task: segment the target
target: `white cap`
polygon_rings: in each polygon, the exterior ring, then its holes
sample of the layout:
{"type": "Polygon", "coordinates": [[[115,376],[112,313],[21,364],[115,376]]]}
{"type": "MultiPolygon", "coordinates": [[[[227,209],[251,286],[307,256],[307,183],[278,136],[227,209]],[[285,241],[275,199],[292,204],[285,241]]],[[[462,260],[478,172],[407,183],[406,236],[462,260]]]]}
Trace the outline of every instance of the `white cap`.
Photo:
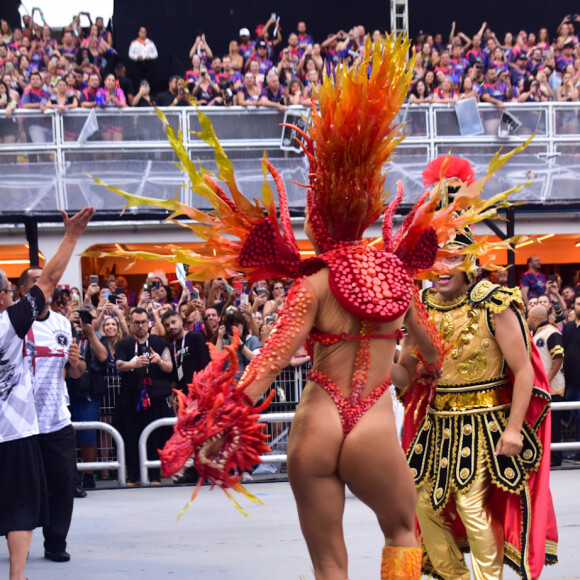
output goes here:
{"type": "Polygon", "coordinates": [[[239,31],[239,37],[246,36],[250,36],[250,32],[248,28],[241,28],[239,31]]]}

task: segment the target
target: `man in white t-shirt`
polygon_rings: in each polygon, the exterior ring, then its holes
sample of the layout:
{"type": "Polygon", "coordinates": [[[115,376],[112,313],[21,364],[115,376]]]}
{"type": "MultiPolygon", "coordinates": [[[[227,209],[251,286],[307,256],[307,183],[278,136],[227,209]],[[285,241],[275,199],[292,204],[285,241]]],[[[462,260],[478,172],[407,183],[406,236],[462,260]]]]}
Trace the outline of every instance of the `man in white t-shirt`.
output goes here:
{"type": "Polygon", "coordinates": [[[4,272],[0,271],[0,465],[11,467],[0,471],[0,534],[7,537],[10,560],[10,578],[23,579],[25,565],[31,542],[33,529],[46,522],[46,489],[41,457],[37,439],[38,425],[24,340],[33,322],[45,305],[45,301],[51,296],[71,257],[78,239],[84,231],[94,212],[94,208],[85,208],[71,219],[63,212],[65,232],[64,239],[54,257],[50,260],[30,293],[16,304],[12,303],[10,285],[4,272]]]}
{"type": "MultiPolygon", "coordinates": [[[[80,346],[73,342],[71,324],[67,318],[51,310],[49,299],[27,334],[27,349],[30,353],[31,369],[39,430],[38,442],[40,447],[48,491],[48,523],[43,527],[45,558],[57,562],[65,562],[71,560],[66,548],[66,540],[72,517],[76,471],[76,440],[69,410],[69,396],[64,378],[65,368],[71,378],[79,378],[86,370],[85,361],[80,359],[80,346]]],[[[39,270],[28,270],[27,276],[21,276],[20,293],[25,296],[33,286],[35,277],[39,270]]]]}
{"type": "MultiPolygon", "coordinates": [[[[548,312],[543,306],[537,306],[529,309],[527,322],[543,363],[550,386],[550,391],[552,402],[564,402],[565,382],[563,371],[564,353],[564,344],[561,332],[550,323],[548,312]]],[[[561,429],[560,414],[552,412],[551,437],[551,442],[561,442],[561,429]]],[[[551,467],[561,466],[562,461],[562,451],[551,451],[551,467]]]]}

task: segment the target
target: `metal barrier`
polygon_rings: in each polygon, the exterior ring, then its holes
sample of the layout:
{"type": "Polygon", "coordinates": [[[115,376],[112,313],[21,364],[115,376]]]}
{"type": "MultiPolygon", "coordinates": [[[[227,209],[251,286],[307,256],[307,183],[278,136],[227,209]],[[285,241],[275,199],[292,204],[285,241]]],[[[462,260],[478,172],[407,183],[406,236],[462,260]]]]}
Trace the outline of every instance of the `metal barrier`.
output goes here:
{"type": "MultiPolygon", "coordinates": [[[[151,460],[147,458],[147,440],[151,432],[161,427],[174,426],[178,420],[175,416],[171,418],[165,418],[154,421],[145,427],[141,434],[139,441],[140,479],[142,485],[149,485],[149,481],[148,468],[159,468],[161,464],[160,460],[151,460]]],[[[266,423],[283,422],[291,422],[294,416],[293,412],[291,413],[274,413],[264,414],[260,416],[260,422],[266,423]]],[[[286,462],[287,454],[269,454],[260,456],[261,460],[270,463],[282,463],[286,462]]]]}
{"type": "Polygon", "coordinates": [[[117,479],[119,487],[125,487],[126,483],[125,456],[125,446],[124,441],[119,431],[107,423],[98,421],[90,421],[86,422],[73,422],[72,425],[75,430],[101,430],[106,432],[112,437],[116,444],[117,450],[117,461],[87,462],[82,462],[76,464],[79,471],[95,471],[107,469],[117,470],[118,475],[117,479]]]}
{"type": "MultiPolygon", "coordinates": [[[[175,426],[177,418],[167,418],[157,420],[148,425],[143,431],[139,440],[140,474],[141,485],[148,485],[149,481],[148,468],[159,468],[162,463],[158,460],[151,460],[147,458],[147,440],[151,432],[160,427],[175,426]]],[[[294,416],[294,412],[287,413],[267,413],[260,416],[260,422],[267,423],[287,422],[291,423],[294,416]]],[[[580,440],[575,442],[557,443],[551,444],[551,450],[571,451],[580,449],[580,440]]],[[[552,404],[552,410],[557,411],[580,409],[580,402],[561,402],[552,404]]],[[[276,454],[274,453],[260,456],[263,462],[272,463],[285,463],[287,460],[287,454],[276,454]]]]}

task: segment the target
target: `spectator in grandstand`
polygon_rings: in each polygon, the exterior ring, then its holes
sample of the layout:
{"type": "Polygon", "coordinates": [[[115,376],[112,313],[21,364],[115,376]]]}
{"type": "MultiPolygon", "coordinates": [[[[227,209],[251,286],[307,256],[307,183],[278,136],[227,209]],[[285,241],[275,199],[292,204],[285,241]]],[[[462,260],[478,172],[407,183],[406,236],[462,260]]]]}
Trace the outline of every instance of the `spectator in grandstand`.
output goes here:
{"type": "Polygon", "coordinates": [[[411,91],[411,95],[408,101],[413,104],[432,103],[432,97],[429,92],[426,85],[424,80],[420,78],[414,84],[411,91]]]}
{"type": "Polygon", "coordinates": [[[101,17],[97,17],[95,20],[95,25],[97,26],[98,34],[99,39],[105,42],[110,46],[113,46],[113,40],[111,32],[105,27],[104,23],[104,19],[101,17]]]}
{"type": "Polygon", "coordinates": [[[305,80],[305,85],[303,95],[305,101],[308,101],[312,98],[314,90],[320,88],[321,82],[318,71],[316,69],[312,69],[308,71],[307,76],[305,80]]]}
{"type": "Polygon", "coordinates": [[[433,95],[432,94],[437,85],[436,83],[435,76],[432,70],[428,70],[425,75],[423,79],[424,81],[429,94],[433,95]]]}
{"type": "Polygon", "coordinates": [[[198,81],[200,77],[201,71],[201,58],[198,53],[194,53],[192,57],[192,68],[185,73],[185,77],[191,92],[198,81]]]}
{"type": "Polygon", "coordinates": [[[189,55],[191,59],[196,53],[205,66],[209,68],[211,61],[213,57],[213,53],[206,40],[205,34],[201,34],[196,37],[195,41],[190,50],[189,55]]]}
{"type": "Polygon", "coordinates": [[[560,56],[556,61],[556,65],[558,72],[563,73],[569,64],[573,64],[575,59],[573,54],[574,50],[575,42],[574,40],[566,40],[562,46],[562,52],[560,56]]]}
{"type": "Polygon", "coordinates": [[[299,62],[299,59],[295,62],[291,60],[289,48],[284,48],[280,55],[280,59],[276,68],[280,81],[283,87],[287,87],[291,80],[296,79],[296,73],[299,62]]]}
{"type": "Polygon", "coordinates": [[[81,92],[81,107],[86,108],[93,108],[97,106],[96,96],[100,86],[101,79],[98,73],[91,73],[88,78],[87,88],[81,92]]]}
{"type": "Polygon", "coordinates": [[[574,86],[572,74],[566,71],[562,77],[562,85],[556,88],[555,93],[555,100],[562,102],[577,102],[579,99],[579,93],[578,89],[574,86]]]}
{"type": "Polygon", "coordinates": [[[544,100],[540,91],[540,85],[538,81],[532,77],[527,78],[521,91],[517,98],[517,102],[540,102],[544,100]]]}
{"type": "Polygon", "coordinates": [[[528,64],[528,58],[525,52],[520,52],[517,56],[515,63],[511,68],[511,72],[510,76],[512,85],[520,89],[524,87],[525,81],[529,78],[530,74],[528,64]]]}
{"type": "MultiPolygon", "coordinates": [[[[281,32],[281,28],[279,24],[279,20],[276,19],[276,15],[273,14],[264,25],[259,24],[256,28],[257,41],[256,42],[256,50],[258,47],[258,43],[262,40],[266,42],[268,58],[273,59],[275,47],[281,43],[283,39],[281,32]],[[274,29],[274,38],[270,39],[270,29],[273,25],[274,29]]],[[[265,74],[268,71],[264,71],[265,74]]]]}
{"type": "Polygon", "coordinates": [[[306,82],[308,75],[309,71],[315,69],[317,72],[320,79],[322,77],[323,63],[322,58],[320,66],[314,53],[314,49],[307,49],[301,59],[298,65],[297,71],[298,78],[306,82]]]}
{"type": "Polygon", "coordinates": [[[44,110],[44,109],[50,98],[50,93],[43,89],[43,83],[41,74],[35,71],[30,74],[30,83],[24,90],[22,98],[22,107],[26,109],[37,109],[44,110]]]}
{"type": "MultiPolygon", "coordinates": [[[[13,91],[12,92],[16,94],[11,94],[11,91],[4,82],[0,80],[0,110],[4,111],[6,116],[10,117],[14,110],[18,109],[18,93],[13,91]]],[[[3,129],[2,142],[7,143],[15,143],[18,132],[17,127],[10,127],[7,123],[3,123],[3,129]]]]}
{"type": "Polygon", "coordinates": [[[253,45],[250,39],[250,32],[248,28],[244,27],[239,30],[239,36],[238,49],[244,60],[244,63],[248,61],[251,57],[253,53],[253,45]]]}
{"type": "Polygon", "coordinates": [[[68,109],[79,107],[79,102],[75,93],[69,92],[68,86],[66,81],[64,78],[60,78],[57,83],[55,93],[51,95],[46,107],[51,109],[55,109],[62,114],[68,109]]]}
{"type": "Polygon", "coordinates": [[[424,77],[426,70],[424,65],[424,61],[423,52],[418,52],[415,60],[413,72],[413,82],[424,77]]]}
{"type": "Polygon", "coordinates": [[[68,29],[64,29],[62,34],[60,46],[58,48],[58,52],[63,56],[68,59],[71,63],[75,61],[76,56],[78,49],[75,42],[72,30],[68,29]]]}
{"type": "Polygon", "coordinates": [[[99,107],[106,108],[123,108],[127,106],[125,95],[122,90],[118,85],[115,77],[113,73],[107,75],[104,81],[104,86],[97,91],[96,102],[99,107]]]}
{"type": "Polygon", "coordinates": [[[312,36],[307,33],[307,24],[303,21],[299,21],[297,24],[297,33],[299,46],[303,51],[310,47],[314,46],[314,40],[312,36]]]}
{"type": "Polygon", "coordinates": [[[520,284],[522,295],[526,308],[529,308],[528,302],[530,298],[539,296],[545,294],[546,286],[546,277],[541,271],[541,262],[538,256],[534,255],[527,259],[527,270],[522,277],[520,284]]]}
{"type": "Polygon", "coordinates": [[[485,76],[486,81],[481,88],[481,100],[499,106],[500,108],[504,108],[507,101],[511,99],[511,94],[509,91],[508,86],[504,83],[499,82],[497,70],[494,68],[489,68],[485,76]]]}
{"type": "Polygon", "coordinates": [[[153,107],[157,106],[157,104],[150,94],[150,86],[147,80],[143,80],[140,85],[139,89],[137,93],[134,97],[132,107],[153,107]]]}
{"type": "Polygon", "coordinates": [[[154,62],[158,57],[158,52],[154,42],[147,37],[147,29],[142,25],[138,32],[138,36],[130,45],[128,54],[130,59],[135,62],[139,75],[139,79],[146,79],[151,83],[154,79],[154,62]]]}
{"type": "Polygon", "coordinates": [[[236,71],[241,72],[243,68],[244,64],[244,58],[241,53],[239,47],[237,40],[232,40],[229,44],[228,50],[228,54],[231,60],[232,68],[236,71]]]}
{"type": "Polygon", "coordinates": [[[246,71],[250,69],[250,62],[258,62],[259,66],[259,71],[262,75],[266,75],[269,70],[273,67],[273,63],[268,54],[268,45],[264,39],[261,38],[256,41],[255,49],[256,47],[256,53],[246,62],[245,67],[246,71]]]}
{"type": "Polygon", "coordinates": [[[471,48],[466,52],[465,56],[469,62],[471,66],[475,65],[477,63],[484,65],[485,63],[485,57],[483,51],[481,47],[482,38],[480,32],[472,37],[471,48]]]}
{"type": "Polygon", "coordinates": [[[261,89],[255,82],[255,76],[251,71],[245,72],[243,88],[237,92],[237,104],[245,107],[252,106],[257,106],[261,96],[261,89]]]}
{"type": "Polygon", "coordinates": [[[4,43],[7,45],[12,41],[13,33],[12,29],[9,23],[6,19],[0,19],[0,42],[4,43]]]}
{"type": "Polygon", "coordinates": [[[451,62],[449,51],[445,50],[441,53],[440,59],[438,65],[433,69],[436,75],[440,70],[446,75],[450,75],[454,73],[454,68],[451,62]]]}
{"type": "Polygon", "coordinates": [[[536,76],[538,71],[541,69],[543,62],[543,57],[542,50],[536,46],[529,51],[528,62],[528,70],[532,76],[536,76]]]}
{"type": "MultiPolygon", "coordinates": [[[[149,335],[149,320],[146,310],[136,307],[131,313],[131,326],[132,336],[121,340],[117,343],[115,356],[117,369],[121,372],[121,390],[115,412],[115,419],[125,441],[128,476],[127,486],[132,487],[140,484],[138,440],[143,428],[156,419],[171,416],[171,410],[168,405],[167,400],[171,393],[170,378],[173,367],[169,350],[165,341],[157,336],[149,335]]],[[[157,430],[149,438],[148,451],[149,457],[156,456],[156,451],[164,445],[164,435],[157,430]]],[[[159,469],[150,469],[151,485],[160,485],[159,469]]]]}
{"type": "Polygon", "coordinates": [[[219,86],[211,77],[208,70],[202,65],[199,79],[192,92],[192,96],[196,98],[198,105],[202,106],[223,105],[223,100],[219,86]]]}
{"type": "Polygon", "coordinates": [[[292,105],[303,105],[304,103],[303,92],[304,88],[301,82],[297,79],[294,79],[289,82],[285,104],[289,106],[292,105]]]}
{"type": "Polygon", "coordinates": [[[284,90],[280,84],[280,80],[275,70],[271,70],[266,78],[266,85],[263,89],[258,104],[264,107],[268,107],[277,109],[282,112],[286,111],[285,103],[284,90]]]}
{"type": "Polygon", "coordinates": [[[189,93],[185,90],[182,79],[177,75],[172,75],[169,80],[168,85],[168,90],[157,95],[156,99],[157,105],[161,107],[168,106],[190,106],[190,102],[189,93]]]}
{"type": "Polygon", "coordinates": [[[223,69],[222,72],[222,77],[226,79],[231,83],[231,87],[234,93],[236,93],[240,90],[243,85],[244,80],[242,74],[233,66],[233,62],[230,55],[223,55],[222,62],[223,69]]]}
{"type": "Polygon", "coordinates": [[[132,80],[126,76],[126,67],[122,62],[118,62],[114,68],[114,73],[117,80],[120,88],[125,96],[128,106],[133,106],[133,100],[135,93],[134,86],[132,80]]]}
{"type": "Polygon", "coordinates": [[[288,60],[293,64],[294,68],[296,68],[301,57],[306,49],[299,46],[298,34],[291,33],[288,38],[288,46],[284,48],[281,52],[280,59],[285,55],[288,60]]]}
{"type": "Polygon", "coordinates": [[[440,86],[434,90],[433,97],[433,102],[448,103],[456,103],[459,98],[457,91],[454,90],[453,85],[453,81],[449,75],[445,75],[442,81],[440,86]]]}
{"type": "Polygon", "coordinates": [[[480,98],[479,93],[474,84],[472,77],[467,74],[463,79],[459,91],[459,100],[462,100],[470,98],[475,98],[479,102],[480,98]]]}

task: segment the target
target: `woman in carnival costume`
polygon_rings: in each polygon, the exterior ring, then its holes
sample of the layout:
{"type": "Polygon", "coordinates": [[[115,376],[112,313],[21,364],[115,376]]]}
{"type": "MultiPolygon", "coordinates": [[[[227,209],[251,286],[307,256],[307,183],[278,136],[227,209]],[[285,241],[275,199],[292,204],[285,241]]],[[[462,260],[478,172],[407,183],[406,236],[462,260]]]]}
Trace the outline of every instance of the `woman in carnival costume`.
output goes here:
{"type": "MultiPolygon", "coordinates": [[[[170,141],[196,193],[205,197],[216,210],[209,215],[177,201],[140,197],[108,187],[127,198],[127,206],[154,205],[173,212],[168,219],[178,223],[181,215],[198,223],[180,223],[206,242],[198,253],[173,247],[171,261],[190,264],[191,277],[199,280],[240,275],[249,280],[280,277],[296,278],[278,323],[258,356],[250,363],[239,382],[234,381],[237,341],[219,354],[210,346],[213,360],[204,371],[195,375],[187,396],[179,394],[180,408],[174,434],[160,454],[165,477],[177,470],[192,456],[201,478],[192,499],[206,479],[230,496],[229,487],[258,502],[240,483],[241,474],[260,461],[259,455],[269,450],[258,415],[270,402],[273,391],[262,406],[253,407],[306,339],[313,343],[313,367],[293,422],[288,447],[288,473],[317,580],[344,580],[347,576],[347,555],[342,528],[346,486],[375,512],[385,538],[380,578],[412,580],[421,576],[421,553],[413,531],[416,496],[412,476],[399,444],[388,390],[394,353],[403,323],[423,354],[423,382],[433,381],[442,360],[441,342],[429,323],[412,279],[433,268],[439,244],[447,242],[458,228],[492,214],[491,204],[476,197],[459,222],[452,206],[436,212],[441,196],[425,191],[395,235],[391,233],[393,216],[404,195],[400,183],[394,200],[386,207],[384,166],[401,138],[393,121],[405,98],[414,63],[406,60],[410,43],[392,36],[368,45],[361,63],[350,68],[340,64],[334,78],[326,77],[312,108],[312,122],[307,135],[300,131],[310,166],[305,230],[318,256],[302,260],[292,230],[283,182],[269,161],[263,160],[264,183],[261,199],[250,201],[238,191],[231,161],[227,158],[208,119],[199,112],[202,131],[197,135],[214,148],[219,179],[227,184],[231,198],[204,168],[198,169],[160,112],[170,141]],[[365,244],[362,234],[383,215],[384,250],[365,244]],[[278,189],[280,218],[266,176],[269,171],[278,189]]],[[[151,254],[117,252],[128,257],[159,259],[151,254]]]]}

